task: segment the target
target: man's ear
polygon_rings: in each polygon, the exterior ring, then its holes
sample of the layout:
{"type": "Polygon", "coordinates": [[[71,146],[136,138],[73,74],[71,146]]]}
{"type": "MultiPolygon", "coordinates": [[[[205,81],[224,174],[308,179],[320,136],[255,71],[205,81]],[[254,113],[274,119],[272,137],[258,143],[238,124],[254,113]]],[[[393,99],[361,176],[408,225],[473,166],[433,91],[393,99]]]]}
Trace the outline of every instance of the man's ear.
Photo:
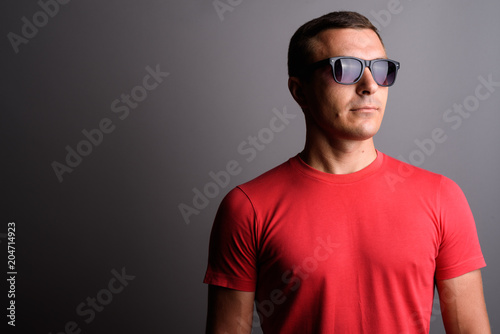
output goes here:
{"type": "Polygon", "coordinates": [[[303,83],[301,82],[299,78],[295,77],[289,77],[288,82],[288,87],[290,92],[294,99],[299,105],[303,110],[307,105],[307,100],[304,91],[303,83]]]}

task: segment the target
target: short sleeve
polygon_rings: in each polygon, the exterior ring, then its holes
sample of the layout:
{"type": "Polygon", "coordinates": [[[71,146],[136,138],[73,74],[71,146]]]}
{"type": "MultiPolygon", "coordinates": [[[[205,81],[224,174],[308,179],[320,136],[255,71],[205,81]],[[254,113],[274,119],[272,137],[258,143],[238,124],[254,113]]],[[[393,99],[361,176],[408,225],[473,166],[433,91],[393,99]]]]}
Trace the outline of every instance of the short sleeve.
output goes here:
{"type": "Polygon", "coordinates": [[[256,242],[254,226],[254,210],[250,201],[243,191],[239,188],[233,188],[226,196],[221,203],[217,212],[212,229],[210,239],[208,265],[204,280],[204,283],[225,287],[242,291],[255,291],[257,278],[257,269],[256,242]]]}
{"type": "Polygon", "coordinates": [[[442,177],[441,186],[439,191],[440,211],[440,221],[441,237],[439,251],[436,261],[436,279],[442,280],[457,277],[469,272],[486,266],[481,250],[473,216],[468,203],[462,191],[456,183],[446,177],[442,177]]]}

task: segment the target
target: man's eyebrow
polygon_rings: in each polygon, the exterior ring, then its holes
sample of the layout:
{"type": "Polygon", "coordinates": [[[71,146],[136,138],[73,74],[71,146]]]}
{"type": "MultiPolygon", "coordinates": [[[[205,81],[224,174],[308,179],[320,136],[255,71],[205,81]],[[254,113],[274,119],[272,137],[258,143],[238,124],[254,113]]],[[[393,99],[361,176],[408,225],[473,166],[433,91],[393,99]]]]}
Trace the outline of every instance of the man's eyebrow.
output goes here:
{"type": "MultiPolygon", "coordinates": [[[[366,59],[364,58],[358,57],[348,54],[339,54],[341,55],[331,56],[324,59],[327,59],[339,57],[350,57],[362,59],[367,60],[374,60],[385,59],[389,59],[386,55],[384,56],[379,57],[370,59],[366,59]]],[[[323,58],[322,60],[324,60],[323,58]]]]}
{"type": "Polygon", "coordinates": [[[386,56],[378,57],[369,59],[365,58],[358,57],[352,56],[335,56],[337,57],[333,57],[327,58],[327,59],[339,57],[354,58],[356,58],[368,61],[379,60],[387,60],[391,59],[386,56]]]}

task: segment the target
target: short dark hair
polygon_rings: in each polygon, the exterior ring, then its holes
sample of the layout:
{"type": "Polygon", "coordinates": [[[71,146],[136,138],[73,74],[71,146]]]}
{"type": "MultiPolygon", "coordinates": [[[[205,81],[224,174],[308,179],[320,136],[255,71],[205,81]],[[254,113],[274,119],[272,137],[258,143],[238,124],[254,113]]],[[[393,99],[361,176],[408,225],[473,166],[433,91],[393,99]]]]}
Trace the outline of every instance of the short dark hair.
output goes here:
{"type": "Polygon", "coordinates": [[[364,16],[356,12],[346,11],[339,11],[329,13],[305,23],[295,32],[290,41],[288,52],[288,76],[300,76],[301,71],[305,66],[309,64],[312,53],[312,49],[311,40],[322,31],[330,29],[340,29],[344,28],[363,29],[370,29],[375,32],[383,45],[383,43],[376,27],[364,16]]]}

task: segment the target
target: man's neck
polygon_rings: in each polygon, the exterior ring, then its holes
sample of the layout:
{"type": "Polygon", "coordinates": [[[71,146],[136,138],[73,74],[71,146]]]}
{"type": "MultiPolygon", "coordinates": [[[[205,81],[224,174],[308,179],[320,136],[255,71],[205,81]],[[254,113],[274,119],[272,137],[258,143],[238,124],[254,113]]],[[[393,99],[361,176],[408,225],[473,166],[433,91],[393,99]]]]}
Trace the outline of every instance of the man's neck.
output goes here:
{"type": "Polygon", "coordinates": [[[313,144],[307,140],[304,150],[300,154],[301,159],[310,166],[325,173],[338,174],[347,174],[356,172],[370,165],[377,157],[377,152],[374,146],[373,139],[372,138],[362,141],[323,142],[313,144]]]}

